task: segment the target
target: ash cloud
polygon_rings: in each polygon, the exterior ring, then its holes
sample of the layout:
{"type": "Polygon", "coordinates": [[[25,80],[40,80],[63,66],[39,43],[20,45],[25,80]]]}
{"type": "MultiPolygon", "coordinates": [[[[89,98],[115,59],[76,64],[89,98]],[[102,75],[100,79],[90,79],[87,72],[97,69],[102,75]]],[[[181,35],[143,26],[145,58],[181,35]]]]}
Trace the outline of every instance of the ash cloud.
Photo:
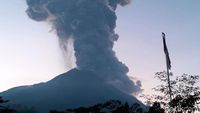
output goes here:
{"type": "Polygon", "coordinates": [[[26,0],[28,6],[27,13],[30,18],[36,21],[50,21],[57,34],[59,38],[61,47],[64,48],[63,50],[67,51],[66,47],[67,41],[72,38],[73,42],[73,46],[75,53],[77,69],[82,70],[88,70],[94,72],[105,81],[113,85],[124,92],[129,93],[136,93],[141,91],[141,85],[139,81],[135,83],[128,78],[127,74],[129,70],[128,67],[118,60],[113,49],[114,41],[117,41],[118,37],[114,30],[116,26],[116,21],[117,17],[115,11],[118,5],[124,6],[130,3],[130,0],[26,0]]]}

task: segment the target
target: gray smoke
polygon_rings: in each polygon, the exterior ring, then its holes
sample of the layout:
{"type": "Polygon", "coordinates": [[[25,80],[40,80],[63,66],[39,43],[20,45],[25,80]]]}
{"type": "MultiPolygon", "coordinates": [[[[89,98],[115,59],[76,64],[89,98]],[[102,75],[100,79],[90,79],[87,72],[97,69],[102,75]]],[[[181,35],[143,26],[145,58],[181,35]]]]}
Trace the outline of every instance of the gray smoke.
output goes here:
{"type": "Polygon", "coordinates": [[[89,70],[94,72],[102,78],[108,83],[110,83],[121,90],[127,93],[136,93],[141,91],[141,85],[139,81],[135,83],[129,79],[127,75],[128,69],[123,63],[118,60],[113,49],[114,41],[117,41],[118,37],[114,30],[116,26],[116,21],[117,17],[116,16],[115,11],[118,5],[123,6],[130,3],[130,0],[26,0],[28,5],[27,13],[30,18],[36,21],[50,21],[55,29],[60,41],[61,46],[66,50],[66,44],[69,39],[73,39],[73,44],[75,53],[77,69],[82,70],[89,70]]]}

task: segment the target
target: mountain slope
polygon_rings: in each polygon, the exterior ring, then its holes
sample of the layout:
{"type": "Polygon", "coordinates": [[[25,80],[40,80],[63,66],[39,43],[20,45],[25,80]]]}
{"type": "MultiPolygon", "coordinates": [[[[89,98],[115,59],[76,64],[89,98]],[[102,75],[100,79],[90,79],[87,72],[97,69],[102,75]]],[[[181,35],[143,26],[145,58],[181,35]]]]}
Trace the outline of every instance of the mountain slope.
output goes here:
{"type": "Polygon", "coordinates": [[[137,102],[141,104],[142,105],[135,97],[128,95],[122,92],[110,85],[105,83],[93,73],[89,71],[80,71],[76,69],[72,69],[72,70],[66,73],[62,74],[47,82],[34,85],[17,87],[6,91],[1,93],[0,95],[9,100],[13,103],[23,105],[30,106],[34,106],[38,111],[42,111],[42,113],[48,113],[46,112],[53,109],[60,110],[64,110],[68,108],[74,108],[82,106],[88,106],[96,104],[100,102],[104,102],[112,99],[124,101],[127,101],[131,103],[137,102]]]}

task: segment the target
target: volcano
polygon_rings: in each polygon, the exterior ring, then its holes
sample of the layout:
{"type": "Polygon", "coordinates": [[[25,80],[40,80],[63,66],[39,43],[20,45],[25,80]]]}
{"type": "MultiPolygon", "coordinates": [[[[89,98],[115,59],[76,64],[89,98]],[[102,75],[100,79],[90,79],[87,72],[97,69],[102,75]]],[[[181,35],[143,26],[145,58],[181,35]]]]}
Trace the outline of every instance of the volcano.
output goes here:
{"type": "Polygon", "coordinates": [[[0,95],[6,99],[10,100],[10,104],[15,104],[30,107],[34,106],[36,110],[42,113],[46,113],[50,110],[63,110],[76,108],[82,106],[86,107],[112,100],[119,100],[123,102],[134,103],[138,103],[142,106],[144,106],[143,104],[130,94],[135,93],[139,93],[141,90],[141,81],[134,82],[130,80],[127,74],[129,70],[127,66],[118,59],[113,49],[114,43],[119,37],[115,31],[117,16],[115,12],[118,6],[124,6],[130,3],[130,0],[26,0],[27,6],[28,6],[26,12],[29,18],[38,22],[46,21],[51,24],[52,27],[58,37],[60,46],[65,56],[68,52],[69,41],[72,40],[73,44],[74,55],[76,59],[76,68],[58,76],[48,82],[27,86],[16,87],[1,93],[0,95]]]}
{"type": "Polygon", "coordinates": [[[49,110],[64,110],[70,108],[76,108],[82,106],[89,106],[104,102],[111,100],[119,100],[123,102],[135,103],[139,103],[141,106],[145,106],[143,104],[134,97],[130,95],[124,93],[113,86],[105,82],[95,74],[93,72],[84,70],[73,69],[65,73],[60,75],[49,81],[45,83],[41,83],[33,85],[26,86],[22,86],[10,89],[0,94],[2,96],[6,99],[10,100],[9,104],[15,104],[30,107],[34,107],[37,111],[41,111],[41,113],[48,113],[49,110]]]}

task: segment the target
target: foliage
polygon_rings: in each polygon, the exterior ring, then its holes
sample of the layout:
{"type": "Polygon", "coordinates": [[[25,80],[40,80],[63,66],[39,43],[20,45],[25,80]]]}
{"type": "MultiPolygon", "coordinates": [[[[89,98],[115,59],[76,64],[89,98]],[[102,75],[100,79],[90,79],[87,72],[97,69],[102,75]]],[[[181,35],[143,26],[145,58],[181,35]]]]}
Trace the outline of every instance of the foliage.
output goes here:
{"type": "Polygon", "coordinates": [[[65,111],[56,111],[54,110],[49,112],[52,113],[145,113],[143,109],[142,109],[138,103],[136,103],[131,106],[127,103],[123,103],[117,100],[112,100],[107,102],[106,102],[102,104],[97,104],[93,106],[89,107],[81,107],[74,109],[68,109],[65,111]]]}
{"type": "MultiPolygon", "coordinates": [[[[163,72],[157,72],[155,78],[156,78],[161,81],[161,85],[159,85],[152,89],[157,92],[159,92],[155,95],[142,95],[141,97],[145,98],[148,105],[152,105],[155,101],[160,103],[166,111],[167,111],[171,110],[168,108],[171,108],[173,113],[174,112],[177,113],[188,112],[188,113],[196,111],[200,111],[199,105],[200,97],[200,90],[199,86],[195,85],[199,82],[199,77],[198,75],[194,75],[184,74],[181,76],[177,76],[175,79],[171,80],[170,81],[171,85],[171,89],[172,99],[170,103],[169,97],[169,93],[170,95],[168,84],[167,74],[164,70],[163,72]]],[[[170,73],[170,76],[172,76],[172,73],[170,73]]]]}
{"type": "Polygon", "coordinates": [[[163,108],[162,109],[159,102],[154,102],[152,107],[150,107],[148,113],[164,113],[165,112],[163,108]]]}
{"type": "Polygon", "coordinates": [[[16,113],[16,111],[12,109],[11,109],[8,107],[2,104],[9,102],[7,101],[9,100],[4,100],[1,96],[0,99],[0,113],[16,113]]]}

